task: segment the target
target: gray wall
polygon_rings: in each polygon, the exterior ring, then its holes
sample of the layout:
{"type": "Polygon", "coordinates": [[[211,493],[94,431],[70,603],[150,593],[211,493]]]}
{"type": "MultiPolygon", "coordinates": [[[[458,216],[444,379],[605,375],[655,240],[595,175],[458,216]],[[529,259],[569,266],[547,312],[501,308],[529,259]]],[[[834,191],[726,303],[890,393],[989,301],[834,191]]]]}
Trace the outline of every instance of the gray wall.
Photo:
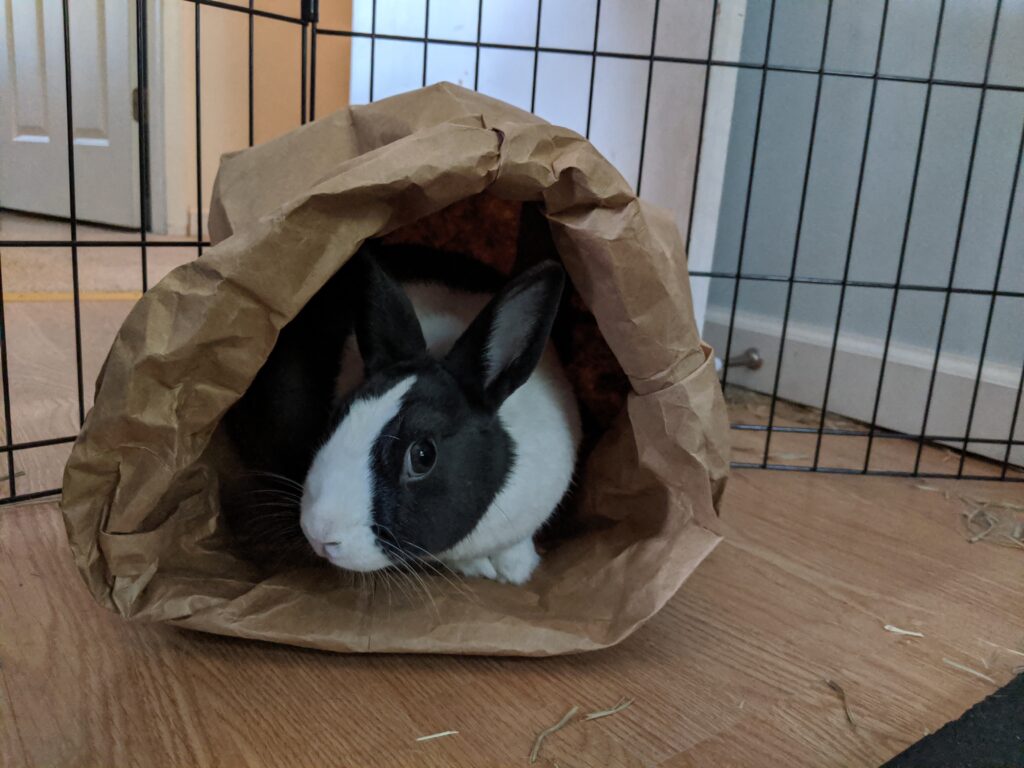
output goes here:
{"type": "MultiPolygon", "coordinates": [[[[743,268],[744,273],[788,274],[795,252],[799,276],[841,278],[845,261],[872,80],[825,77],[801,237],[796,249],[795,236],[817,78],[811,74],[771,72],[767,77],[743,268]]],[[[851,280],[895,282],[926,89],[924,84],[880,81],[849,276],[851,280]]],[[[901,283],[944,286],[949,278],[980,89],[934,86],[901,283]]],[[[1024,92],[989,90],[985,102],[954,281],[956,287],[992,289],[1024,113],[1024,92]]],[[[736,271],[761,75],[760,70],[740,70],[713,269],[736,271]]],[[[948,0],[935,77],[972,82],[981,82],[996,0],[948,0]]],[[[939,0],[891,0],[881,64],[882,74],[927,77],[939,0]]],[[[825,68],[856,72],[873,72],[883,0],[835,0],[825,68]]],[[[818,68],[827,6],[825,0],[778,0],[770,56],[771,64],[818,68]]],[[[1004,0],[989,82],[1024,87],[1024,0],[1004,0]]],[[[901,290],[894,332],[894,340],[926,348],[935,347],[944,294],[901,290]]],[[[951,301],[943,350],[976,357],[980,347],[990,297],[955,294],[951,301]]],[[[1019,366],[1024,355],[1024,298],[998,299],[987,359],[1019,366]]],[[[849,288],[841,327],[846,331],[883,338],[893,291],[886,289],[849,288]]],[[[791,321],[833,328],[839,287],[797,285],[793,294],[791,321]]],[[[999,288],[1024,292],[1024,173],[1016,197],[999,288]]],[[[786,284],[743,281],[738,310],[782,318],[786,284]]],[[[749,1],[741,59],[758,63],[764,58],[769,0],[749,1]]],[[[732,303],[733,280],[713,280],[708,303],[721,309],[732,303]]]]}

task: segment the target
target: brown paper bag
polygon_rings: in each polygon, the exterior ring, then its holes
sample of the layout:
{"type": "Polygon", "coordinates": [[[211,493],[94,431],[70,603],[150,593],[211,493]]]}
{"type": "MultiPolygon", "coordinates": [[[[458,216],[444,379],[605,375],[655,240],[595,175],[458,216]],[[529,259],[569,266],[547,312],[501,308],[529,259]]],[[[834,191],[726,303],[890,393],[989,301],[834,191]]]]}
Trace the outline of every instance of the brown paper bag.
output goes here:
{"type": "Polygon", "coordinates": [[[173,271],[138,302],[121,328],[105,364],[95,402],[66,467],[62,507],[75,560],[96,600],[128,617],[216,633],[340,651],[545,655],[596,649],[619,642],[659,609],[718,542],[715,506],[727,476],[727,420],[711,353],[695,329],[682,242],[669,215],[638,200],[615,169],[582,137],[507,105],[448,83],[334,114],[263,145],[223,158],[211,214],[210,231],[217,244],[202,257],[173,271]],[[429,583],[431,599],[413,600],[379,587],[371,590],[331,567],[294,569],[268,577],[232,555],[218,517],[219,421],[246,388],[270,352],[280,329],[367,238],[408,233],[425,221],[450,229],[449,238],[489,237],[509,204],[541,211],[575,290],[628,381],[628,398],[586,460],[573,506],[581,531],[546,554],[536,576],[523,588],[474,579],[455,586],[438,577],[429,583]]]}

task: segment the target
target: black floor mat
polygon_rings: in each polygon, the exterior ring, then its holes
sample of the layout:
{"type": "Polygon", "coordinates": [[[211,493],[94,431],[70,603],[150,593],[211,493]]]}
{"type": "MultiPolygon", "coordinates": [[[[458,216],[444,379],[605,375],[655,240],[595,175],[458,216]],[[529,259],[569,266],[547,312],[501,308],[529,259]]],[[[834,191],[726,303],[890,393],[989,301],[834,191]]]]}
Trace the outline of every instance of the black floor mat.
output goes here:
{"type": "Polygon", "coordinates": [[[935,733],[921,740],[885,764],[882,768],[1024,768],[1024,675],[1018,675],[1012,682],[970,709],[957,720],[949,723],[935,733]]]}

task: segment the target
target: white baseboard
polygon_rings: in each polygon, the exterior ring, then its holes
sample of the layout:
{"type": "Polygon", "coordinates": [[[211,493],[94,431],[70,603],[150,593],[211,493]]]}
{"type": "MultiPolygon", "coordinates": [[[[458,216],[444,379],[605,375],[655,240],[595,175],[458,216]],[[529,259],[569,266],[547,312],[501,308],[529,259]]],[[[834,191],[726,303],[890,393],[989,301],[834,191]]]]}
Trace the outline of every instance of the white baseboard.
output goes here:
{"type": "MultiPolygon", "coordinates": [[[[879,427],[911,434],[920,433],[934,356],[933,350],[895,342],[890,345],[878,415],[879,427]]],[[[827,410],[849,418],[870,422],[883,354],[883,340],[842,331],[838,340],[827,410]]],[[[779,391],[782,398],[820,409],[825,391],[833,328],[789,321],[779,391]]],[[[977,359],[943,352],[939,360],[927,430],[928,435],[957,437],[965,434],[977,369],[977,359]]],[[[756,346],[766,362],[759,370],[729,368],[728,382],[760,392],[772,393],[782,326],[780,318],[737,311],[731,348],[734,355],[756,346]]],[[[1020,367],[989,362],[983,368],[971,434],[974,439],[1007,440],[1021,372],[1020,367]]],[[[703,334],[719,356],[724,356],[728,329],[729,309],[711,305],[707,311],[703,334]]],[[[970,442],[969,451],[1002,461],[1005,454],[1005,445],[970,442]]],[[[1014,464],[1024,464],[1024,446],[1014,446],[1009,457],[1014,464]]],[[[1019,413],[1014,439],[1024,440],[1024,413],[1019,413]]],[[[962,450],[962,440],[943,443],[962,450]]]]}

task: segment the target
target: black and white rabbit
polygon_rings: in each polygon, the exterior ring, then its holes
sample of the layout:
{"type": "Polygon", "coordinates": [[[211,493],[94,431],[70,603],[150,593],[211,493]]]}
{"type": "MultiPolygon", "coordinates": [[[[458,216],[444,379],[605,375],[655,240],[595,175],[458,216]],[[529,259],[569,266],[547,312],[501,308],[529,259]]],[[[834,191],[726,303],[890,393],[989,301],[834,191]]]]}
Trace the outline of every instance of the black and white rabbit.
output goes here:
{"type": "MultiPolygon", "coordinates": [[[[349,267],[348,284],[358,286],[351,323],[355,328],[343,342],[331,424],[311,458],[302,484],[299,523],[314,553],[343,569],[370,572],[426,557],[438,559],[465,574],[516,583],[528,581],[539,561],[532,537],[556,509],[571,483],[580,436],[579,414],[574,394],[548,339],[564,285],[564,270],[555,262],[542,263],[516,277],[493,294],[467,290],[448,281],[395,280],[364,250],[349,267]]],[[[306,441],[310,428],[298,430],[306,441]]]]}

